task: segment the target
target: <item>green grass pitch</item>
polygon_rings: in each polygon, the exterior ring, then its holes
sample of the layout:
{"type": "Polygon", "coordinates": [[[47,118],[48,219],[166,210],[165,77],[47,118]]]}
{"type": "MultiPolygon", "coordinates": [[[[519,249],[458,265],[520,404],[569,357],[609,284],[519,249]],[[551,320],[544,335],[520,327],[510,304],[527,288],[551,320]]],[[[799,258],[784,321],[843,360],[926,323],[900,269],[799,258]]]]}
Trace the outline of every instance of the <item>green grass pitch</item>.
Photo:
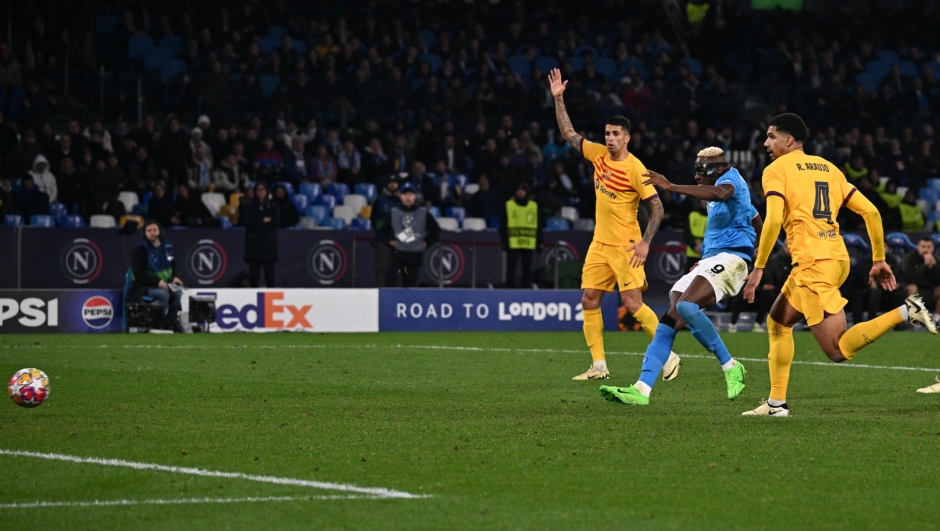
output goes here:
{"type": "MultiPolygon", "coordinates": [[[[789,396],[791,418],[742,418],[740,412],[757,406],[769,391],[766,334],[723,335],[730,349],[748,368],[747,390],[734,402],[727,401],[721,370],[687,332],[680,334],[674,350],[686,354],[678,380],[658,383],[648,408],[607,403],[598,394],[599,383],[570,381],[590,363],[580,333],[288,334],[50,336],[0,336],[0,372],[5,378],[24,367],[39,367],[51,377],[51,397],[43,406],[27,411],[8,401],[0,409],[0,449],[50,453],[389,489],[424,496],[406,499],[362,497],[348,491],[0,454],[0,528],[8,529],[126,529],[566,529],[929,529],[940,525],[940,395],[915,394],[940,372],[940,339],[921,333],[891,333],[844,365],[829,364],[808,333],[798,333],[789,396]],[[23,508],[14,504],[95,502],[126,500],[134,505],[66,505],[23,508]],[[196,503],[153,505],[194,498],[196,503]]],[[[608,333],[605,337],[613,385],[635,382],[647,340],[642,333],[608,333]]]]}

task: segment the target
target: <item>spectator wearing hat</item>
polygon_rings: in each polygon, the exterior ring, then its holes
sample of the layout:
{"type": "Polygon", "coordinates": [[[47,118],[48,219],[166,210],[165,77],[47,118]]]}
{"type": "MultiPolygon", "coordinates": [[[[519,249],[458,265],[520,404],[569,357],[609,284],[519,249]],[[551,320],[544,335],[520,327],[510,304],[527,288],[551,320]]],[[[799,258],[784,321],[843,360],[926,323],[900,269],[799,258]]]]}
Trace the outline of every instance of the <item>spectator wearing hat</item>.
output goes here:
{"type": "Polygon", "coordinates": [[[195,158],[196,154],[200,147],[204,149],[206,154],[211,161],[212,157],[212,148],[204,140],[204,132],[200,127],[196,127],[191,130],[191,135],[188,147],[189,153],[189,161],[195,158]]]}
{"type": "Polygon", "coordinates": [[[928,309],[933,307],[935,316],[940,313],[940,266],[934,253],[935,247],[930,236],[924,236],[918,243],[916,248],[905,255],[901,263],[899,284],[905,284],[907,295],[919,293],[928,309]]]}
{"type": "Polygon", "coordinates": [[[55,202],[58,198],[57,182],[55,177],[49,169],[49,164],[47,159],[41,154],[34,159],[33,169],[29,173],[32,177],[38,190],[48,195],[49,202],[55,202]]]}
{"type": "Polygon", "coordinates": [[[440,228],[428,208],[416,203],[416,189],[412,183],[406,182],[401,186],[400,199],[402,204],[391,207],[388,218],[380,231],[383,241],[387,241],[393,250],[396,261],[396,269],[402,287],[414,287],[418,285],[424,250],[438,242],[440,237],[440,228]]]}
{"type": "Polygon", "coordinates": [[[532,262],[536,248],[542,244],[542,233],[540,229],[539,208],[537,203],[529,199],[529,186],[525,183],[520,183],[513,196],[506,202],[500,225],[501,239],[507,254],[507,274],[506,287],[510,289],[516,288],[516,273],[517,265],[521,264],[521,285],[524,289],[532,286],[531,278],[532,262]]]}

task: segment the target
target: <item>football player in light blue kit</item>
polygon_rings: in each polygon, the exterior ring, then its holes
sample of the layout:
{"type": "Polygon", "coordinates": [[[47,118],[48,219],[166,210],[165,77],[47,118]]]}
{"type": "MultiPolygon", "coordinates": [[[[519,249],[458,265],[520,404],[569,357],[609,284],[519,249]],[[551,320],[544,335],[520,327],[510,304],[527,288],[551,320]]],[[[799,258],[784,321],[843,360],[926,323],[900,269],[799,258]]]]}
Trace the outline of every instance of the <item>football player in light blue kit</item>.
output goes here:
{"type": "Polygon", "coordinates": [[[644,359],[639,380],[630,387],[601,386],[600,392],[607,400],[629,404],[647,405],[652,388],[671,351],[677,332],[687,324],[695,338],[709,351],[715,354],[724,371],[729,399],[734,399],[743,391],[746,371],[740,363],[733,359],[708,317],[700,310],[738,293],[743,287],[752,264],[755,243],[762,227],[762,219],[751,204],[748,184],[735,168],[731,167],[722,149],[711,146],[699,152],[695,163],[697,185],[674,185],[661,174],[651,171],[643,175],[649,178],[644,184],[653,184],[664,190],[708,201],[708,214],[701,259],[690,272],[677,281],[671,290],[669,310],[661,319],[644,359]]]}

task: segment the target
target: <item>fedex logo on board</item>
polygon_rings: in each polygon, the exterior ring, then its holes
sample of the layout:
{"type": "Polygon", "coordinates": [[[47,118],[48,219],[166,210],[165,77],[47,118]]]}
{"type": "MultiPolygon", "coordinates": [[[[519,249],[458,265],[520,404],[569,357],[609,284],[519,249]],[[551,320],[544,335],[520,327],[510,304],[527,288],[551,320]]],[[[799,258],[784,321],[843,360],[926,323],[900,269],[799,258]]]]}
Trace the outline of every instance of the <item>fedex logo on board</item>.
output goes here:
{"type": "Polygon", "coordinates": [[[285,293],[276,291],[258,291],[254,301],[246,300],[246,304],[230,303],[217,306],[216,324],[223,330],[231,330],[239,327],[246,330],[263,329],[298,329],[313,330],[308,316],[313,305],[295,304],[287,304],[285,300],[285,293]]]}

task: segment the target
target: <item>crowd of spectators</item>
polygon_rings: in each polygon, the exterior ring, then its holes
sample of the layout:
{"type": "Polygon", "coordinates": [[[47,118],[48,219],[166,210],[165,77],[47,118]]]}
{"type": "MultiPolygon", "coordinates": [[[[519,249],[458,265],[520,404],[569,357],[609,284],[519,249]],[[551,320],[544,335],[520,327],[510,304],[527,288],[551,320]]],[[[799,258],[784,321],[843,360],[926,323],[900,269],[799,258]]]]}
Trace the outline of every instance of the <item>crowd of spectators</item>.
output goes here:
{"type": "MultiPolygon", "coordinates": [[[[119,12],[87,11],[59,2],[20,8],[26,24],[0,43],[0,213],[42,214],[53,201],[82,216],[126,214],[116,196],[130,190],[148,202],[150,215],[171,226],[216,223],[197,199],[202,192],[245,193],[248,182],[374,183],[380,190],[393,173],[414,184],[426,204],[442,207],[460,205],[478,217],[494,216],[521,182],[531,187],[543,220],[556,215],[562,206],[575,206],[582,217],[593,217],[592,169],[557,134],[545,70],[557,65],[570,82],[565,96],[573,122],[588,138],[597,137],[607,116],[623,113],[633,121],[630,150],[646,164],[679,182],[692,182],[694,156],[703,146],[722,146],[752,183],[754,206],[763,209],[758,174],[767,161],[761,145],[770,113],[786,110],[802,113],[813,131],[805,150],[830,159],[885,213],[885,229],[923,230],[930,221],[940,192],[929,192],[940,175],[936,129],[940,110],[940,66],[932,54],[940,48],[930,28],[938,17],[909,1],[897,12],[862,6],[848,12],[755,12],[732,1],[715,0],[678,29],[671,27],[660,2],[606,0],[586,11],[566,2],[381,2],[359,3],[240,1],[222,6],[207,1],[127,3],[119,12]],[[63,70],[68,54],[142,80],[150,97],[140,125],[129,118],[78,120],[62,114],[63,70]],[[183,45],[170,56],[184,67],[169,80],[148,70],[146,55],[133,58],[128,49],[140,38],[183,45]],[[466,182],[480,186],[476,195],[465,194],[466,182]],[[61,8],[76,15],[68,19],[54,14],[61,8]]],[[[663,194],[667,226],[682,228],[695,204],[682,197],[663,194]]],[[[840,220],[850,230],[860,223],[849,212],[840,220]]],[[[286,203],[282,224],[299,219],[286,203]]]]}

